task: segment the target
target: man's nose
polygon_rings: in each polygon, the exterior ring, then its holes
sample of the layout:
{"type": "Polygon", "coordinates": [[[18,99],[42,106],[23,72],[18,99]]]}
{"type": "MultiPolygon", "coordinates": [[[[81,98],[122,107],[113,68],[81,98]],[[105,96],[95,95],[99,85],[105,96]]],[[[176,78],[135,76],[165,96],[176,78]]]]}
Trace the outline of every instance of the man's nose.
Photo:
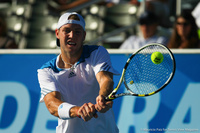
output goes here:
{"type": "Polygon", "coordinates": [[[74,37],[74,31],[72,31],[69,33],[69,37],[72,38],[74,37]]]}

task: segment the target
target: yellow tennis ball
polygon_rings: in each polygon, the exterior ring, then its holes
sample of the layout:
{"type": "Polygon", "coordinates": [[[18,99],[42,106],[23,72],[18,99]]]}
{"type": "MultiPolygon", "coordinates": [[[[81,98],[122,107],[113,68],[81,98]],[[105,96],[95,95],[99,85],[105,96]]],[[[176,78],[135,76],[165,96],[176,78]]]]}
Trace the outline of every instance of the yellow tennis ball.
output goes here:
{"type": "Polygon", "coordinates": [[[162,54],[163,53],[157,52],[153,52],[151,56],[151,60],[154,64],[158,64],[162,63],[162,62],[164,58],[162,54]]]}

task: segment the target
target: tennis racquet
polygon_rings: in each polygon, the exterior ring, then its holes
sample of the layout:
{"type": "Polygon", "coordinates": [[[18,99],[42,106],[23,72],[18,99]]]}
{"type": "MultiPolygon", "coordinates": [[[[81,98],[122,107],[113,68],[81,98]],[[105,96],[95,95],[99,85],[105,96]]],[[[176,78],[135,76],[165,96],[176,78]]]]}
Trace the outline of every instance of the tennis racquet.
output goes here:
{"type": "Polygon", "coordinates": [[[157,93],[167,86],[169,84],[173,77],[176,69],[175,60],[173,54],[170,50],[170,49],[165,46],[161,44],[155,43],[151,43],[153,44],[148,44],[141,48],[136,52],[130,56],[125,65],[122,72],[121,77],[117,86],[105,99],[109,101],[122,96],[128,96],[126,95],[143,97],[145,96],[149,96],[157,93]],[[159,52],[162,53],[163,57],[163,61],[159,64],[154,64],[151,59],[151,55],[155,52],[159,52]],[[116,94],[119,89],[122,83],[124,83],[125,87],[126,88],[128,92],[124,93],[116,94]]]}

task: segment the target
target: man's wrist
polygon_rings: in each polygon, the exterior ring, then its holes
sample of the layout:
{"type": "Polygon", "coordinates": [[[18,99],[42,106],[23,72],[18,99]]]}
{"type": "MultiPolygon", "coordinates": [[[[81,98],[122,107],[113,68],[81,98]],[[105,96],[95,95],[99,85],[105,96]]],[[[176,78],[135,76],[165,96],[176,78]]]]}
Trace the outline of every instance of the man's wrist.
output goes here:
{"type": "Polygon", "coordinates": [[[75,106],[71,108],[69,112],[71,118],[77,117],[81,118],[80,117],[78,113],[78,111],[80,107],[79,106],[75,106]]]}
{"type": "Polygon", "coordinates": [[[73,105],[65,102],[61,104],[60,104],[58,108],[58,112],[59,118],[64,119],[62,120],[70,119],[71,118],[70,113],[71,108],[72,108],[76,105],[73,105]]]}

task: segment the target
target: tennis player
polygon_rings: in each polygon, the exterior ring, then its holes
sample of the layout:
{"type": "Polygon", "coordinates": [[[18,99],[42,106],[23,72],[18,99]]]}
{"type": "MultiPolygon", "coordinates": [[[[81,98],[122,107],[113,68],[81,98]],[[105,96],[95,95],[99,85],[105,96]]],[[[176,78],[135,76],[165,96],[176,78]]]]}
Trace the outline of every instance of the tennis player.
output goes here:
{"type": "Polygon", "coordinates": [[[41,89],[41,97],[40,102],[45,102],[46,106],[50,113],[58,118],[58,125],[56,128],[56,133],[117,133],[119,132],[115,122],[112,106],[113,102],[111,101],[105,101],[104,99],[113,89],[113,74],[118,74],[118,72],[113,69],[108,52],[104,47],[100,46],[94,46],[82,45],[86,35],[85,28],[85,22],[82,16],[75,12],[63,14],[59,19],[56,31],[57,43],[61,51],[59,55],[42,66],[38,71],[38,78],[41,89]],[[98,113],[95,113],[97,109],[98,113]]]}

